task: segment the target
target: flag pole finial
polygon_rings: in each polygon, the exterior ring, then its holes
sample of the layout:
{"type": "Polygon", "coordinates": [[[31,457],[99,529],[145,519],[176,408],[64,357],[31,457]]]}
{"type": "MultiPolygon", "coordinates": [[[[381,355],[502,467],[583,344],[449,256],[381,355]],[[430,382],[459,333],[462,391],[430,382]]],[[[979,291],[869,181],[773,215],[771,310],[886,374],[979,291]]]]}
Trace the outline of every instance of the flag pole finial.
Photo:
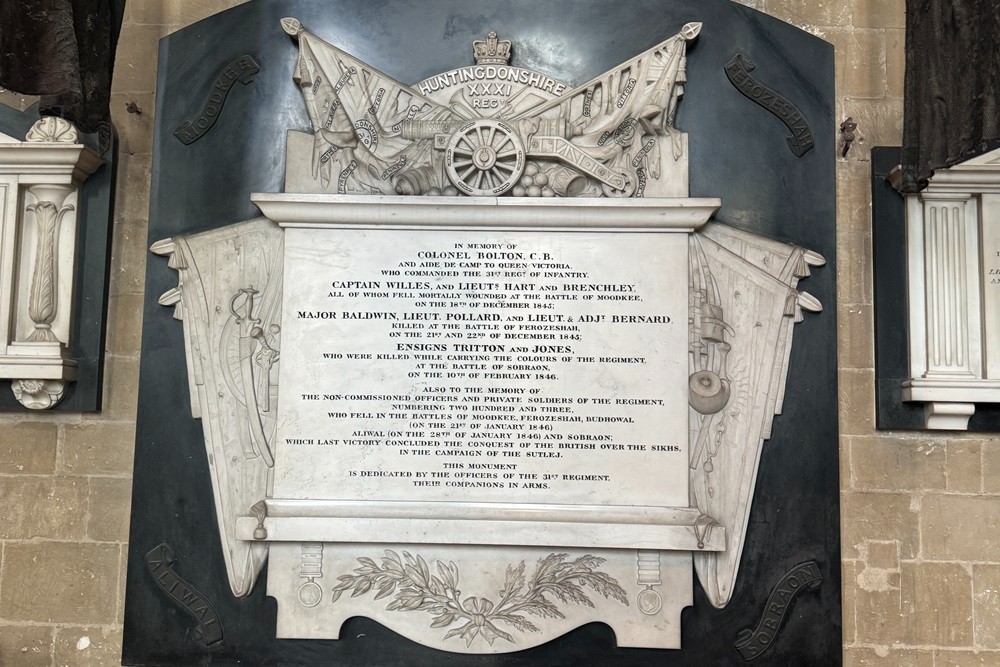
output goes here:
{"type": "Polygon", "coordinates": [[[281,20],[282,29],[291,36],[296,38],[304,31],[302,24],[298,19],[291,17],[282,18],[281,20]]]}

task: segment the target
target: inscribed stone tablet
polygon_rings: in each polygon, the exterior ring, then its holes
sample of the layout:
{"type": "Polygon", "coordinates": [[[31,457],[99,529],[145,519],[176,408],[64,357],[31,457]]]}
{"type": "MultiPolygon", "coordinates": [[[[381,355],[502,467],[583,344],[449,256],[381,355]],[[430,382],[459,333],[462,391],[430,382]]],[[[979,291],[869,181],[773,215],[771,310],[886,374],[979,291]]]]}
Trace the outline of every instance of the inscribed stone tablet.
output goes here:
{"type": "Polygon", "coordinates": [[[321,230],[286,230],[286,282],[275,498],[301,498],[679,506],[688,504],[687,418],[687,240],[685,235],[560,232],[480,232],[321,230]]]}

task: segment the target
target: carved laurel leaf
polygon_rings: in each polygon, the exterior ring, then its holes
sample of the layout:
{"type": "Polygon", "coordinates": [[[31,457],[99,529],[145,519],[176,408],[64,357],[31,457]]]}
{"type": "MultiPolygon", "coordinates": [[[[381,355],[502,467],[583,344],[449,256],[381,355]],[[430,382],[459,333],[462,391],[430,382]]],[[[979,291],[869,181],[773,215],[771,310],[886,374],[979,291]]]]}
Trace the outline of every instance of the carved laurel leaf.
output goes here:
{"type": "Polygon", "coordinates": [[[449,625],[454,622],[457,617],[454,613],[445,613],[439,616],[432,622],[430,627],[435,628],[445,627],[449,625]]]}
{"type": "Polygon", "coordinates": [[[567,554],[551,554],[539,561],[530,579],[525,577],[525,561],[507,566],[499,603],[485,597],[468,596],[461,600],[458,588],[459,572],[454,562],[433,561],[435,576],[422,556],[403,551],[402,556],[387,549],[380,565],[370,558],[360,557],[353,573],[339,576],[340,583],[333,589],[332,601],[336,602],[344,591],[353,589],[351,597],[358,597],[374,590],[376,600],[396,595],[386,606],[387,611],[423,611],[433,616],[430,628],[445,628],[457,622],[463,623],[444,634],[444,640],[461,637],[469,647],[478,636],[491,645],[499,638],[515,644],[515,637],[496,624],[505,624],[520,632],[540,632],[539,628],[523,615],[528,614],[543,618],[564,619],[565,615],[546,593],[564,604],[573,603],[594,608],[594,603],[583,591],[584,585],[606,597],[628,605],[626,593],[615,579],[597,569],[606,559],[586,554],[569,563],[567,554]]]}
{"type": "Polygon", "coordinates": [[[353,592],[352,593],[351,597],[357,597],[367,592],[371,589],[372,584],[371,579],[367,578],[362,578],[358,580],[358,581],[353,592]]]}
{"type": "Polygon", "coordinates": [[[564,616],[555,605],[542,595],[538,595],[533,601],[524,605],[523,609],[528,613],[544,618],[562,619],[564,616]]]}
{"type": "Polygon", "coordinates": [[[379,600],[389,596],[395,591],[396,585],[396,581],[390,578],[381,584],[374,599],[379,600]]]}
{"type": "Polygon", "coordinates": [[[540,629],[527,619],[521,616],[514,614],[503,614],[495,616],[496,620],[501,621],[510,625],[516,629],[523,632],[540,632],[540,629]]]}
{"type": "Polygon", "coordinates": [[[525,564],[523,560],[515,567],[509,564],[507,568],[505,581],[503,590],[500,592],[501,596],[509,595],[519,591],[523,588],[525,581],[524,573],[525,571],[525,564]]]}
{"type": "Polygon", "coordinates": [[[441,561],[436,561],[436,568],[446,589],[457,590],[457,569],[453,563],[446,565],[441,561]]]}

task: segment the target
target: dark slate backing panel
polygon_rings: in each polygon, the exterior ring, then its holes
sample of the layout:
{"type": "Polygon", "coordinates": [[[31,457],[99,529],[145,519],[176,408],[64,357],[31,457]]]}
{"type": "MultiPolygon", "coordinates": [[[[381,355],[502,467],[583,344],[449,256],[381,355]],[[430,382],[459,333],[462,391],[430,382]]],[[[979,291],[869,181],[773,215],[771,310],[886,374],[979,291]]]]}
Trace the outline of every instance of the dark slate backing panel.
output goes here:
{"type": "MultiPolygon", "coordinates": [[[[900,163],[901,149],[897,147],[875,147],[872,153],[872,184],[875,345],[876,423],[880,430],[924,430],[923,403],[903,402],[901,398],[901,382],[909,378],[905,210],[905,199],[887,182],[886,177],[900,163]]],[[[979,404],[969,423],[969,432],[995,432],[1000,430],[1000,405],[979,404]]]]}
{"type": "MultiPolygon", "coordinates": [[[[81,186],[79,196],[76,283],[73,303],[74,319],[69,342],[70,356],[78,361],[77,380],[71,383],[63,400],[50,411],[60,412],[95,412],[101,409],[102,397],[113,216],[117,168],[117,137],[114,137],[103,163],[81,186]]],[[[37,104],[22,112],[0,104],[0,131],[21,140],[38,117],[37,104]]],[[[27,409],[14,398],[8,380],[0,382],[0,412],[39,413],[27,409]]],[[[81,142],[96,148],[97,134],[81,136],[81,142]]]]}
{"type": "Polygon", "coordinates": [[[149,241],[210,229],[260,215],[249,201],[250,192],[282,192],[285,129],[310,129],[300,94],[291,78],[298,48],[277,23],[284,16],[296,16],[316,34],[405,83],[473,62],[470,43],[492,29],[514,42],[513,64],[540,70],[571,83],[582,83],[672,35],[687,21],[704,21],[703,33],[689,49],[687,93],[676,124],[690,135],[692,196],[722,197],[724,206],[717,217],[728,224],[819,251],[829,262],[799,286],[821,300],[827,310],[796,326],[784,411],[763,451],[741,570],[732,602],[723,611],[712,608],[696,584],[695,605],[683,611],[683,649],[676,651],[617,649],[609,627],[592,623],[537,649],[491,657],[442,653],[408,641],[368,619],[354,618],[342,626],[341,641],[275,640],[275,600],[265,597],[263,578],[248,599],[233,599],[225,575],[200,424],[190,416],[181,324],[156,299],[178,282],[163,258],[149,256],[124,641],[125,664],[384,665],[722,665],[742,662],[733,645],[742,629],[755,627],[771,589],[790,568],[809,560],[818,561],[824,580],[818,591],[797,595],[773,645],[754,665],[838,665],[841,660],[841,641],[835,265],[834,74],[832,46],[793,27],[726,0],[642,0],[625,4],[609,0],[540,3],[526,0],[473,1],[301,0],[278,3],[258,0],[222,13],[169,36],[161,42],[149,241]],[[177,571],[210,600],[223,620],[225,639],[206,649],[192,638],[193,621],[156,588],[142,561],[145,553],[163,541],[174,549],[177,571]],[[737,51],[757,64],[753,76],[793,102],[811,124],[817,146],[800,160],[784,142],[789,133],[779,120],[747,99],[731,85],[722,68],[737,51]],[[252,85],[235,84],[214,129],[188,147],[172,136],[175,128],[198,113],[220,68],[247,53],[262,66],[252,85]]]}

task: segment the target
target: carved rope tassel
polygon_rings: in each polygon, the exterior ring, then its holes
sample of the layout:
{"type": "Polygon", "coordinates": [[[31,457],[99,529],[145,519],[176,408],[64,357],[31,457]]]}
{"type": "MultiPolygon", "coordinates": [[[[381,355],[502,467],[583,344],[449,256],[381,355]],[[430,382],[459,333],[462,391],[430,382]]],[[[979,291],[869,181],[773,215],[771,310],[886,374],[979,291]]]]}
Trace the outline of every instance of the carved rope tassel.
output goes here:
{"type": "Polygon", "coordinates": [[[27,342],[60,342],[50,329],[57,312],[57,262],[59,231],[64,215],[73,210],[74,206],[66,205],[58,209],[54,203],[47,201],[39,201],[26,207],[26,210],[34,214],[37,221],[37,234],[36,249],[29,303],[29,315],[34,323],[35,330],[27,337],[27,342]]]}

